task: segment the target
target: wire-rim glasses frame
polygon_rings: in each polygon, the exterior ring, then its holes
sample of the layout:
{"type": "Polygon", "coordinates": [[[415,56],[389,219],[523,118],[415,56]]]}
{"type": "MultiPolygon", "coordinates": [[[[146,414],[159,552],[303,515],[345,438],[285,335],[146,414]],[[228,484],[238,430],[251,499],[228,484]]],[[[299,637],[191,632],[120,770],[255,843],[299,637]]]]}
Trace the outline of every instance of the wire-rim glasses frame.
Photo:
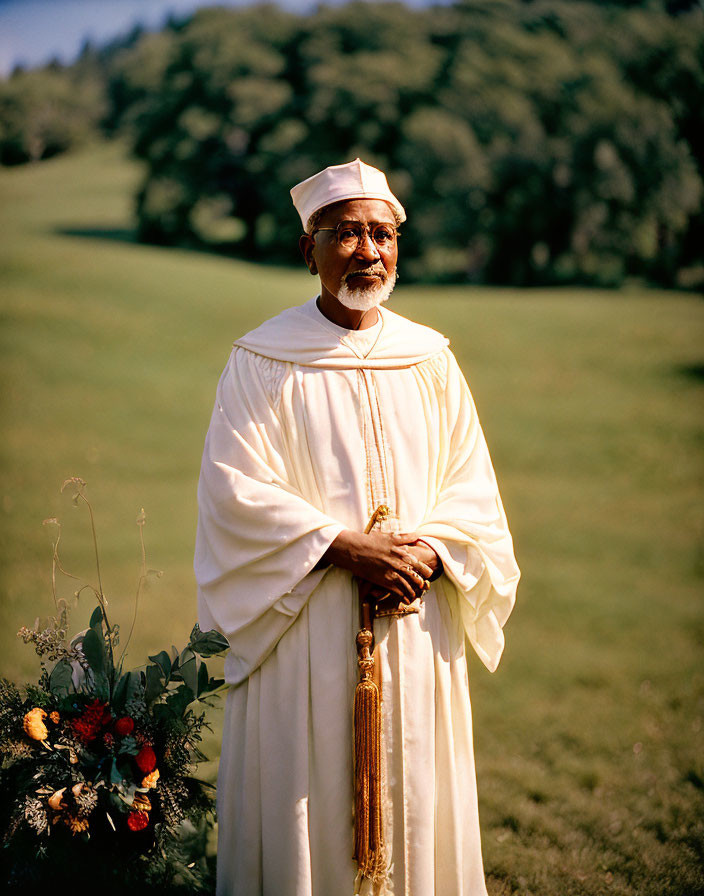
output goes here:
{"type": "Polygon", "coordinates": [[[356,251],[360,244],[364,235],[368,235],[375,246],[380,249],[387,249],[393,246],[400,234],[396,225],[386,222],[367,223],[353,220],[347,220],[338,223],[335,227],[316,227],[308,234],[313,238],[318,231],[329,231],[335,233],[337,244],[343,248],[356,251]]]}

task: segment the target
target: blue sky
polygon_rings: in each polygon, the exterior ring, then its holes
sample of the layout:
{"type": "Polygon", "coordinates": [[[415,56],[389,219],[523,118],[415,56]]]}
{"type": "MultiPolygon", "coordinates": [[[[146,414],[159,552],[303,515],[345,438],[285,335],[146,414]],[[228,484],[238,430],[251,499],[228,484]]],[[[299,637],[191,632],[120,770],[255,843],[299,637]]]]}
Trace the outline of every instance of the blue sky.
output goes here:
{"type": "MultiPolygon", "coordinates": [[[[151,28],[158,28],[170,13],[187,14],[200,6],[215,5],[214,0],[0,0],[0,75],[7,75],[16,63],[31,65],[42,63],[54,56],[68,62],[75,58],[86,36],[98,44],[126,32],[137,22],[151,28]]],[[[314,5],[308,0],[284,0],[280,5],[303,11],[314,5]]],[[[219,0],[218,5],[238,6],[245,5],[246,0],[219,0]]]]}
{"type": "MultiPolygon", "coordinates": [[[[151,28],[158,28],[170,13],[186,14],[201,6],[216,5],[239,6],[246,5],[247,0],[162,0],[0,0],[0,75],[7,75],[15,64],[20,63],[29,66],[40,64],[55,56],[68,63],[76,56],[85,38],[101,43],[126,32],[137,22],[151,28]]],[[[308,11],[316,5],[315,0],[280,0],[278,5],[297,11],[308,11]]],[[[410,0],[410,5],[421,5],[425,0],[410,0]]]]}
{"type": "MultiPolygon", "coordinates": [[[[187,14],[199,6],[216,5],[212,0],[0,0],[0,75],[7,75],[16,63],[31,65],[42,63],[55,56],[68,63],[77,55],[85,38],[101,43],[126,32],[137,22],[151,28],[158,28],[170,13],[187,14]]],[[[290,8],[306,8],[306,0],[286,0],[290,8]]],[[[243,6],[246,0],[220,0],[220,5],[243,6]]]]}

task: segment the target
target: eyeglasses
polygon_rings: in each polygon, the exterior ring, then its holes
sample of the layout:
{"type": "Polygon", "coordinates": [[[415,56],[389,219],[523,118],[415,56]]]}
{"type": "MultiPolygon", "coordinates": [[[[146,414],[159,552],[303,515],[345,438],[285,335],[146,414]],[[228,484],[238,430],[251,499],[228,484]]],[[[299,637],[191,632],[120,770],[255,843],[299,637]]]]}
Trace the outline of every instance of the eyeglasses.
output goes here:
{"type": "Polygon", "coordinates": [[[377,223],[367,224],[357,221],[342,221],[335,227],[323,227],[315,228],[309,236],[313,236],[320,231],[330,231],[335,233],[338,246],[348,251],[356,251],[367,234],[378,249],[383,250],[388,249],[393,246],[400,235],[395,225],[387,223],[377,223]]]}

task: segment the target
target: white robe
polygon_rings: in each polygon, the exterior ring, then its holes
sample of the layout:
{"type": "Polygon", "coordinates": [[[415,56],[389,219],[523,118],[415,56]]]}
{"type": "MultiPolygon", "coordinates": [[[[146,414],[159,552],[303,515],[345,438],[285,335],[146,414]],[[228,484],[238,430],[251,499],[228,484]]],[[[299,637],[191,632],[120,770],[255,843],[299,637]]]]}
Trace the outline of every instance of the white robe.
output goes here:
{"type": "Polygon", "coordinates": [[[486,896],[482,865],[464,636],[490,670],[496,669],[504,644],[502,628],[512,609],[519,573],[492,466],[468,387],[443,335],[382,308],[376,331],[345,331],[323,318],[313,300],[278,315],[236,342],[219,384],[202,462],[195,561],[201,629],[218,628],[230,641],[224,672],[229,683],[218,782],[218,896],[350,896],[354,893],[352,700],[357,679],[355,636],[359,626],[357,591],[350,574],[338,568],[313,569],[341,529],[363,530],[375,507],[384,502],[393,509],[392,529],[420,532],[441,557],[445,571],[426,594],[419,614],[375,621],[375,632],[382,676],[384,830],[389,868],[382,893],[396,896],[486,896]]]}

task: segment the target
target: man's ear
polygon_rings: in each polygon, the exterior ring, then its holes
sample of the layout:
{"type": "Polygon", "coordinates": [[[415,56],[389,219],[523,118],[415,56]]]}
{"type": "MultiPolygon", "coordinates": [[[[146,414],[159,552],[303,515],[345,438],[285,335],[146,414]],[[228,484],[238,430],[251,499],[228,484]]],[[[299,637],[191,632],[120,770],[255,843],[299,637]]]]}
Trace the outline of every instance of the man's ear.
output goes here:
{"type": "Polygon", "coordinates": [[[304,233],[299,240],[299,247],[302,254],[312,276],[317,274],[317,266],[313,254],[315,246],[314,238],[309,235],[304,233]]]}

